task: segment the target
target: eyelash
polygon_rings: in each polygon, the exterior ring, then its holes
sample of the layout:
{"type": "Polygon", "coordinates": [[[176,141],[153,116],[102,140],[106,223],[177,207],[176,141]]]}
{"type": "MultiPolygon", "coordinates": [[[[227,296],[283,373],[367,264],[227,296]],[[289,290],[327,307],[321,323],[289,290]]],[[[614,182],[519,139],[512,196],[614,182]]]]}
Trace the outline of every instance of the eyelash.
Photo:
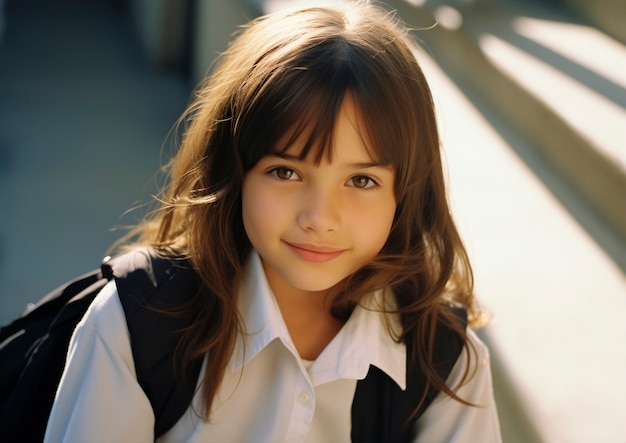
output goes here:
{"type": "Polygon", "coordinates": [[[287,181],[292,180],[292,176],[294,175],[298,177],[300,176],[293,169],[286,167],[282,166],[278,166],[271,169],[267,172],[275,178],[282,181],[287,181]],[[279,172],[287,172],[290,174],[289,178],[283,178],[279,176],[279,172]]]}
{"type": "Polygon", "coordinates": [[[364,175],[358,175],[350,178],[348,182],[352,182],[353,186],[358,189],[365,190],[369,190],[379,186],[378,182],[372,178],[368,176],[364,175]],[[355,186],[354,181],[356,179],[366,179],[367,181],[365,186],[363,187],[355,186]]]}
{"type": "MultiPolygon", "coordinates": [[[[348,180],[348,182],[352,182],[352,186],[357,189],[364,190],[369,190],[379,186],[379,183],[374,179],[366,175],[355,175],[348,180]],[[355,185],[355,179],[364,179],[367,181],[365,187],[360,187],[355,185]]],[[[268,173],[269,174],[278,180],[284,181],[288,181],[295,180],[291,177],[295,176],[299,178],[298,173],[294,170],[290,168],[282,166],[278,166],[280,167],[275,167],[269,170],[268,173]],[[289,178],[284,178],[279,176],[280,172],[289,174],[289,178]]]]}

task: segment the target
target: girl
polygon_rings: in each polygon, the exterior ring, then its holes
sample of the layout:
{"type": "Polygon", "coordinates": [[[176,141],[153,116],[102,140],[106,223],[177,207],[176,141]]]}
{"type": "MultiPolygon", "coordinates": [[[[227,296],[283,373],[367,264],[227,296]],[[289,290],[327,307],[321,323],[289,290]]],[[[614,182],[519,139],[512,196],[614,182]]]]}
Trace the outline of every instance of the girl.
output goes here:
{"type": "Polygon", "coordinates": [[[390,392],[406,393],[417,375],[425,380],[424,389],[410,395],[410,414],[397,425],[409,429],[408,436],[417,442],[500,442],[487,350],[451,307],[464,307],[470,326],[477,326],[481,318],[473,300],[471,267],[447,206],[434,110],[430,91],[401,26],[392,15],[367,3],[334,8],[314,8],[273,14],[252,21],[233,42],[185,115],[186,128],[179,151],[171,165],[169,186],[160,199],[161,208],[136,228],[139,239],[132,247],[149,247],[154,256],[186,258],[204,286],[170,315],[192,317],[178,344],[180,370],[202,355],[203,365],[194,399],[178,422],[162,436],[154,436],[154,415],[145,392],[138,386],[124,313],[114,282],[104,288],[75,332],[46,433],[47,442],[107,441],[218,442],[339,442],[362,438],[354,418],[355,410],[389,413],[397,407],[390,392]],[[382,398],[356,386],[357,381],[376,377],[387,381],[382,398]],[[456,340],[461,346],[446,370],[439,356],[456,340]]]}

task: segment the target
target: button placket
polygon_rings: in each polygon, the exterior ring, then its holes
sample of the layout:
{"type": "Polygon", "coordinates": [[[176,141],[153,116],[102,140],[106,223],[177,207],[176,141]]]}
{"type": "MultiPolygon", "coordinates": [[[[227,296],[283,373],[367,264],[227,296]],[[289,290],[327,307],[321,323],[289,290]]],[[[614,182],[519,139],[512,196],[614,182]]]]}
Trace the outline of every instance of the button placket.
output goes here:
{"type": "Polygon", "coordinates": [[[304,390],[299,393],[298,398],[301,404],[306,405],[308,405],[309,404],[311,400],[311,396],[309,392],[305,390],[304,390]]]}
{"type": "Polygon", "coordinates": [[[285,436],[285,441],[290,442],[305,442],[310,429],[315,410],[315,394],[307,373],[301,370],[299,374],[293,390],[293,408],[287,432],[285,436]]]}

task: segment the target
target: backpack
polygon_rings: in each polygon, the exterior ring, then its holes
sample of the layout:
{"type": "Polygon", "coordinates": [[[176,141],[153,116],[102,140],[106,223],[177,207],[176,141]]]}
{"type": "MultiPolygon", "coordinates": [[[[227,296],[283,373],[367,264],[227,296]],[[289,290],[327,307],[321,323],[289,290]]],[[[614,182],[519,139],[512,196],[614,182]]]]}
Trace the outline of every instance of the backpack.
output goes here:
{"type": "MultiPolygon", "coordinates": [[[[137,249],[112,259],[106,259],[100,268],[70,281],[48,294],[21,316],[0,329],[0,441],[39,442],[43,440],[48,419],[63,369],[68,345],[74,329],[99,291],[111,280],[115,281],[128,326],[138,382],[150,400],[155,416],[155,438],[167,432],[185,412],[192,401],[202,362],[201,357],[190,363],[185,374],[176,374],[174,364],[179,333],[192,320],[179,316],[163,315],[163,311],[181,304],[193,297],[202,286],[196,273],[182,261],[158,258],[148,249],[137,249]]],[[[439,392],[431,389],[417,416],[407,421],[426,386],[426,377],[418,370],[407,368],[407,388],[404,392],[383,372],[372,366],[365,379],[358,381],[352,407],[352,441],[411,441],[415,422],[439,392]]],[[[447,377],[463,348],[463,343],[451,330],[440,325],[435,336],[438,345],[434,357],[442,376],[447,377]]],[[[454,309],[461,326],[467,323],[466,310],[454,309]]]]}
{"type": "Polygon", "coordinates": [[[199,285],[199,280],[191,270],[175,266],[169,261],[154,258],[147,250],[136,250],[113,259],[106,259],[100,268],[71,280],[48,294],[11,323],[0,328],[0,441],[15,442],[39,442],[43,440],[48,419],[63,370],[69,342],[75,328],[98,293],[111,279],[115,278],[131,334],[138,380],[148,397],[155,413],[155,437],[160,436],[173,426],[189,405],[200,369],[199,361],[194,363],[187,383],[179,383],[174,371],[173,358],[177,339],[176,332],[188,319],[164,317],[149,309],[140,309],[143,301],[161,297],[165,303],[174,296],[192,297],[199,285]]]}
{"type": "Polygon", "coordinates": [[[75,326],[80,320],[95,296],[108,280],[98,271],[93,271],[65,284],[48,294],[35,305],[30,306],[24,314],[0,330],[0,440],[10,442],[29,442],[42,441],[51,407],[64,365],[68,344],[75,326]]]}

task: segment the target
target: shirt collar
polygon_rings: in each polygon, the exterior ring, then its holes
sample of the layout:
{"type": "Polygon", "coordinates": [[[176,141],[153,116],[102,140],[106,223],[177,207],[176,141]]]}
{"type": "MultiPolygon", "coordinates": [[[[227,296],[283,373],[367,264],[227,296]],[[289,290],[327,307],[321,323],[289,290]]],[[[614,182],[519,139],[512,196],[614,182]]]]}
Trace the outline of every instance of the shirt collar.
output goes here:
{"type": "Polygon", "coordinates": [[[297,354],[277,303],[267,282],[260,258],[253,250],[247,264],[244,269],[243,277],[238,302],[238,309],[245,327],[244,332],[246,338],[245,343],[242,334],[238,334],[233,353],[229,363],[230,372],[236,372],[251,360],[271,342],[279,338],[288,349],[297,354]]]}
{"type": "MultiPolygon", "coordinates": [[[[383,305],[383,291],[378,291],[362,301],[362,306],[357,306],[344,326],[311,366],[309,373],[315,386],[339,378],[364,379],[371,364],[383,371],[398,384],[401,389],[406,389],[406,350],[404,344],[398,343],[391,337],[387,329],[388,322],[394,332],[401,331],[397,315],[385,314],[380,311],[383,305]]],[[[257,253],[253,251],[245,268],[238,303],[239,312],[245,325],[246,342],[239,333],[229,365],[229,370],[234,373],[254,358],[273,340],[278,339],[296,358],[300,358],[294,346],[279,308],[267,282],[260,258],[257,253]]]]}
{"type": "MultiPolygon", "coordinates": [[[[386,294],[381,290],[365,298],[354,310],[348,321],[341,330],[312,365],[310,373],[315,385],[331,381],[336,378],[364,379],[371,365],[376,366],[390,377],[402,390],[406,390],[406,348],[404,344],[396,342],[389,333],[388,326],[395,335],[401,330],[398,316],[394,314],[386,314],[382,312],[384,296],[390,297],[391,291],[386,294]]],[[[394,306],[387,306],[388,310],[394,306]]]]}

